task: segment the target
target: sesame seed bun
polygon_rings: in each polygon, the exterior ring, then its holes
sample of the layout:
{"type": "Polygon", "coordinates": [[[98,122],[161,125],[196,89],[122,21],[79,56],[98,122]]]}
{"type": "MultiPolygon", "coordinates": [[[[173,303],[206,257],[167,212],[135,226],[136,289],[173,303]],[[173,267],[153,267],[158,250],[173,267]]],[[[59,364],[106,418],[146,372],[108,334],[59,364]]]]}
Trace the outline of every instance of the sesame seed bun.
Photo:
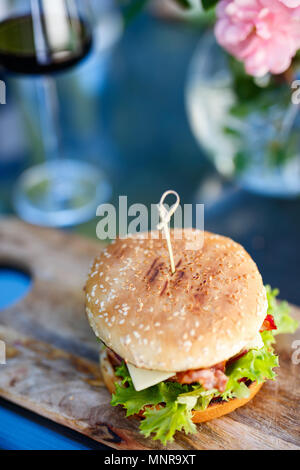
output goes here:
{"type": "MultiPolygon", "coordinates": [[[[247,398],[235,398],[225,401],[212,403],[204,410],[192,410],[193,417],[192,419],[194,423],[199,423],[208,421],[225,415],[244,405],[254,397],[262,387],[263,383],[258,384],[254,381],[249,387],[250,393],[247,398]]],[[[115,384],[116,382],[120,383],[120,378],[115,375],[114,369],[104,348],[100,354],[100,368],[105,385],[111,394],[115,392],[115,384]]]]}
{"type": "Polygon", "coordinates": [[[86,286],[86,310],[89,321],[96,335],[110,348],[128,362],[141,368],[165,371],[179,371],[209,367],[232,357],[241,351],[257,334],[266,315],[267,305],[266,295],[261,276],[255,263],[241,245],[228,238],[210,233],[185,228],[183,239],[178,239],[179,230],[171,230],[171,236],[176,272],[171,273],[166,241],[156,232],[151,232],[152,238],[146,233],[124,240],[119,239],[104,250],[94,261],[86,286]],[[187,249],[195,239],[198,243],[198,249],[187,249]]]}

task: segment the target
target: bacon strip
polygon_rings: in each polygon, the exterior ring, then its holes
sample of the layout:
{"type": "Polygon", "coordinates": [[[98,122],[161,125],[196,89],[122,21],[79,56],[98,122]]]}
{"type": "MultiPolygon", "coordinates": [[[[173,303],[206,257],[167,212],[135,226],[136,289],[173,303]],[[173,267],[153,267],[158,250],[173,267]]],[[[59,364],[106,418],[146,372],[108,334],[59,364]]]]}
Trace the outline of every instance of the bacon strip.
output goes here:
{"type": "Polygon", "coordinates": [[[218,364],[213,367],[206,369],[191,370],[180,372],[170,379],[178,382],[182,384],[189,384],[197,382],[201,384],[206,390],[210,390],[215,388],[221,392],[221,393],[225,391],[228,380],[228,378],[225,374],[225,367],[226,361],[218,364]]]}

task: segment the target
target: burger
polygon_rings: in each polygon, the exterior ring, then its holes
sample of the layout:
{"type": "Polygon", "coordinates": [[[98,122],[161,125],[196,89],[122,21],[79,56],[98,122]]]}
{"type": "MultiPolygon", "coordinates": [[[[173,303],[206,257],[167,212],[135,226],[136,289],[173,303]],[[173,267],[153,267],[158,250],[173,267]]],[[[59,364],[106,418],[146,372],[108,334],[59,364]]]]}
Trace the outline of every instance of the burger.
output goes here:
{"type": "Polygon", "coordinates": [[[211,233],[185,229],[181,238],[176,235],[176,229],[171,231],[171,236],[176,272],[171,272],[166,240],[152,231],[125,239],[118,239],[99,254],[92,265],[86,285],[86,313],[91,326],[101,343],[100,366],[105,384],[112,395],[111,405],[124,407],[127,416],[136,415],[140,421],[140,431],[145,435],[159,440],[164,444],[173,439],[176,431],[192,433],[197,431],[195,423],[201,423],[226,414],[245,404],[255,396],[265,381],[276,377],[274,370],[278,365],[278,358],[273,350],[274,336],[279,333],[293,332],[298,324],[290,317],[287,303],[276,303],[277,291],[263,285],[262,278],[255,263],[243,247],[229,238],[211,233]],[[186,249],[188,241],[195,240],[195,236],[204,241],[198,250],[186,249]]]}

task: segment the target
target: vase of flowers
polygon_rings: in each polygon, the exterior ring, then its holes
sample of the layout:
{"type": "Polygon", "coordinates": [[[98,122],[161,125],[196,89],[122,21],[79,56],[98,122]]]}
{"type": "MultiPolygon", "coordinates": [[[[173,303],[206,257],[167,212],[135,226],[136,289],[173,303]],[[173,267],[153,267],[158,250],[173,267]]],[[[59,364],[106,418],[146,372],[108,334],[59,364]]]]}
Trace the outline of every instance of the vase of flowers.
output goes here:
{"type": "Polygon", "coordinates": [[[207,8],[216,5],[216,19],[214,29],[203,38],[194,55],[189,70],[186,89],[186,102],[191,127],[199,142],[211,157],[221,175],[237,180],[242,187],[257,193],[281,197],[294,197],[300,195],[300,13],[300,0],[222,0],[218,2],[214,0],[205,0],[202,5],[207,8]]]}

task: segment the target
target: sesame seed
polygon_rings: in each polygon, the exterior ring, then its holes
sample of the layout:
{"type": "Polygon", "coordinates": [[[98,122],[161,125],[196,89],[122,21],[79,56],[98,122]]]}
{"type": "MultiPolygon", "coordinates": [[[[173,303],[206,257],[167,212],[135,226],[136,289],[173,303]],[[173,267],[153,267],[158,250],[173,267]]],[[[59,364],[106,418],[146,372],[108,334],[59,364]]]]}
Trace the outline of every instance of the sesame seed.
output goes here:
{"type": "Polygon", "coordinates": [[[129,345],[131,342],[130,334],[129,336],[128,334],[125,338],[125,345],[129,345]]]}
{"type": "Polygon", "coordinates": [[[189,351],[192,345],[191,341],[185,341],[183,345],[186,351],[189,351]]]}

